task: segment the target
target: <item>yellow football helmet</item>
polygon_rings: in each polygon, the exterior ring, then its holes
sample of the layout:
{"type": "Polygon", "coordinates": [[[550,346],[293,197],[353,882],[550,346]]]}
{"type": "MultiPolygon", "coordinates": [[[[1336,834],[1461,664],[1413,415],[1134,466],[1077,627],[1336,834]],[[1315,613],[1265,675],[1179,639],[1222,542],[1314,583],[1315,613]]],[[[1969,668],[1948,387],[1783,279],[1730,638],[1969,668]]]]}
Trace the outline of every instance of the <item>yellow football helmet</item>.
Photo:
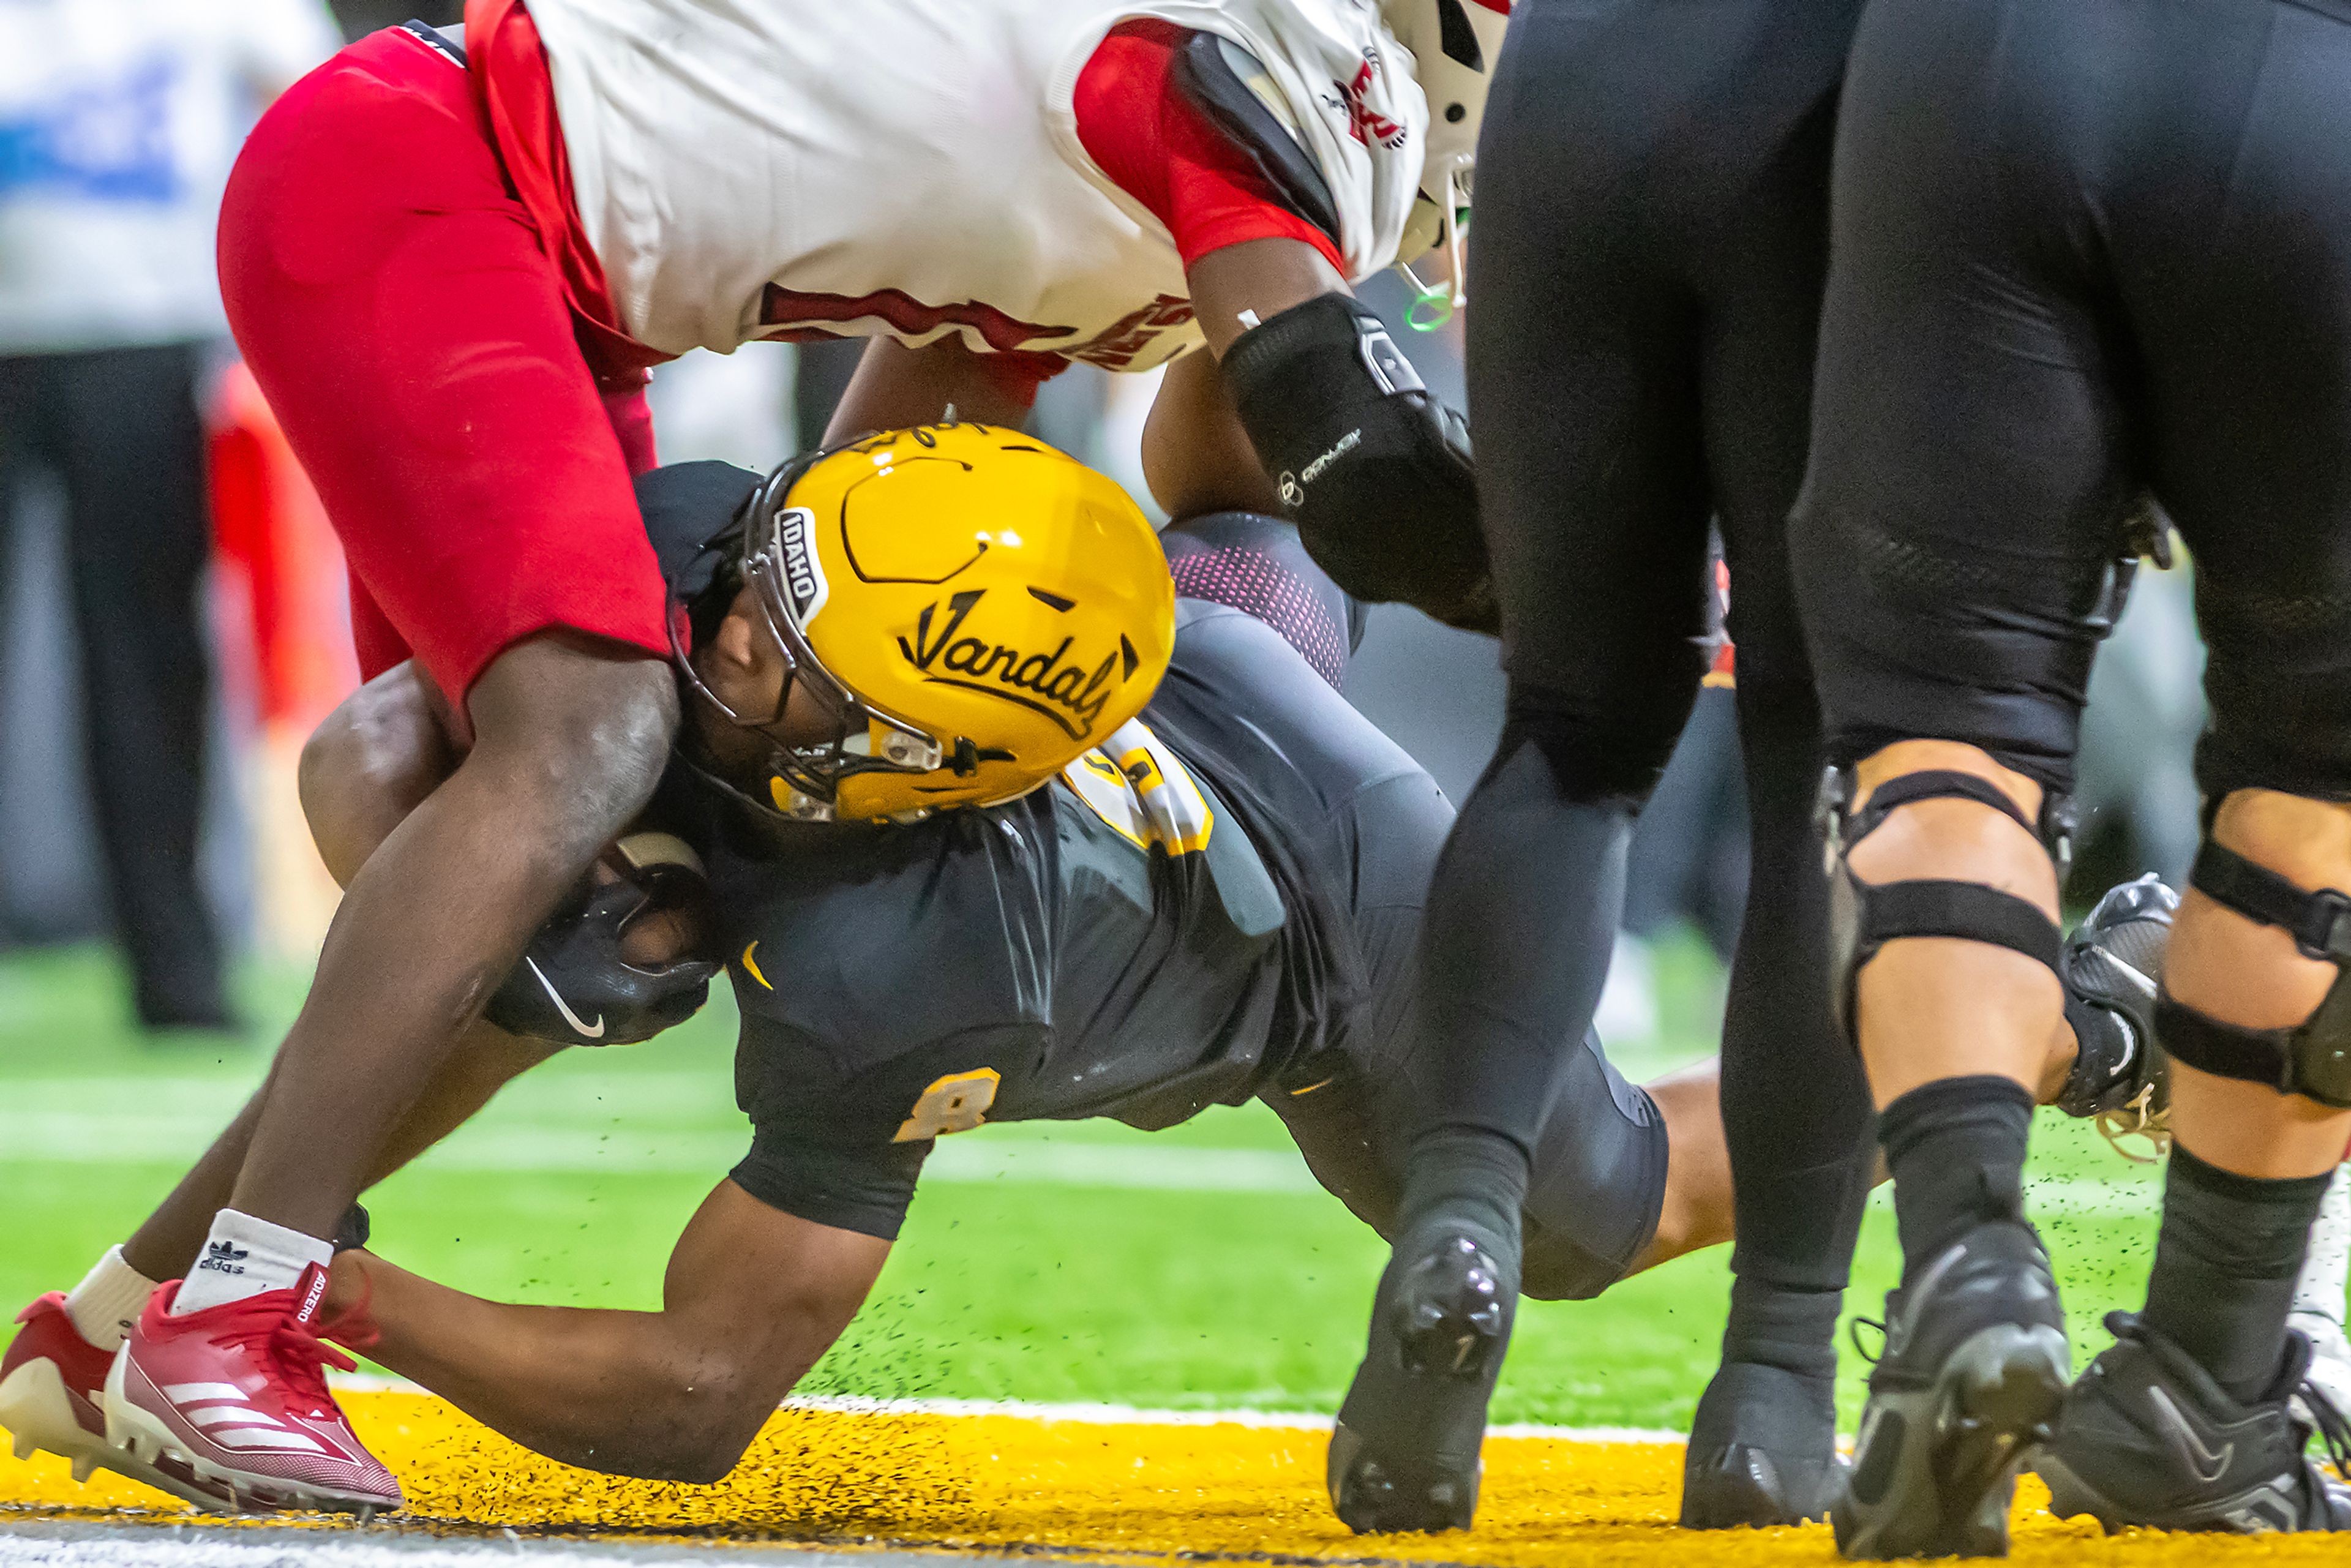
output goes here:
{"type": "Polygon", "coordinates": [[[767,806],[793,821],[912,821],[943,809],[1002,803],[1039,787],[1144,708],[1167,667],[1174,645],[1174,587],[1150,523],[1117,483],[1017,430],[950,423],[884,434],[783,465],[748,503],[739,568],[788,670],[776,710],[766,716],[735,714],[683,665],[705,701],[768,743],[767,806]],[[825,734],[811,742],[804,715],[785,725],[796,687],[815,700],[825,734]]]}

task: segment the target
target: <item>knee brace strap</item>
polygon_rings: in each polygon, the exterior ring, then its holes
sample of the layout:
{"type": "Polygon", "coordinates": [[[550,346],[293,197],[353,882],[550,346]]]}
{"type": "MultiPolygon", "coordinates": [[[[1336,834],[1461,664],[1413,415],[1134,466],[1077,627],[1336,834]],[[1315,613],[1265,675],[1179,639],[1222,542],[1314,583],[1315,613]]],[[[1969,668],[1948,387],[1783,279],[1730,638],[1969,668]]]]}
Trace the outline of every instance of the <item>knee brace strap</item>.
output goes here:
{"type": "MultiPolygon", "coordinates": [[[[1926,770],[1899,776],[1876,789],[1865,805],[1847,818],[1840,835],[1846,849],[1875,831],[1896,808],[1929,798],[1965,798],[1993,808],[2037,835],[2040,830],[2005,792],[1991,782],[1972,774],[1950,770],[1926,770]]],[[[1847,779],[1840,770],[1833,770],[1824,791],[1825,803],[1842,810],[1843,800],[1834,798],[1834,792],[1844,789],[1847,779]]]]}
{"type": "MultiPolygon", "coordinates": [[[[2351,986],[2341,973],[2309,1019],[2293,1028],[2262,1030],[2226,1023],[2179,1002],[2166,990],[2158,998],[2157,1035],[2166,1051],[2186,1064],[2214,1075],[2256,1082],[2340,1109],[2351,1109],[2351,986]]],[[[2351,967],[2351,898],[2333,888],[2311,892],[2210,840],[2200,848],[2189,884],[2247,919],[2287,930],[2305,956],[2351,967]]]]}
{"type": "Polygon", "coordinates": [[[2190,885],[2249,920],[2287,930],[2305,957],[2351,964],[2351,897],[2333,888],[2306,893],[2284,877],[2209,839],[2200,848],[2189,877],[2190,885]]]}
{"type": "Polygon", "coordinates": [[[1969,881],[1913,880],[1872,886],[1853,881],[1865,906],[1858,929],[1863,953],[1855,968],[1886,942],[1910,937],[1950,937],[2005,947],[2057,971],[2064,940],[2057,925],[2031,902],[1969,881]]]}
{"type": "Polygon", "coordinates": [[[2032,832],[2036,827],[2002,790],[1974,775],[1950,771],[1927,771],[1903,776],[1878,789],[1864,808],[1846,816],[1842,806],[1846,776],[1832,769],[1823,797],[1831,877],[1832,997],[1840,1024],[1852,1042],[1858,1044],[1856,993],[1858,972],[1888,941],[1914,937],[1947,937],[2001,946],[2044,965],[2062,980],[2063,936],[2057,925],[2029,901],[1968,881],[1921,879],[1871,885],[1853,876],[1846,862],[1851,850],[1900,806],[1932,798],[1965,798],[1993,807],[2032,832]]]}

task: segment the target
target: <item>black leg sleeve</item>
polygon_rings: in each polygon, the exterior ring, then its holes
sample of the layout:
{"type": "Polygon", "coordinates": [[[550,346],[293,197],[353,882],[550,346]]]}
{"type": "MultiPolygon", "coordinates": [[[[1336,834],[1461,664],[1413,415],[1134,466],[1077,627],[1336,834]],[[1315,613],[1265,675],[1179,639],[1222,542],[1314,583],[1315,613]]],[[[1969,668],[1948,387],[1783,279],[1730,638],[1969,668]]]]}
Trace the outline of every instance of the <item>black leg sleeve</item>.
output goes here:
{"type": "Polygon", "coordinates": [[[1734,1271],[1742,1278],[1788,1290],[1839,1291],[1846,1282],[1873,1166],[1871,1101],[1859,1058],[1834,1025],[1826,979],[1826,883],[1820,870],[1821,841],[1812,821],[1820,742],[1816,708],[1809,687],[1748,680],[1739,687],[1740,731],[1750,788],[1752,830],[1750,906],[1734,958],[1726,1011],[1721,1068],[1723,1119],[1737,1187],[1734,1271]]]}
{"type": "Polygon", "coordinates": [[[69,556],[83,658],[88,758],[114,910],[135,977],[139,1014],[149,1025],[225,1024],[219,934],[197,877],[198,836],[204,796],[206,733],[211,709],[210,667],[198,591],[210,548],[202,431],[194,399],[194,344],[78,354],[60,368],[63,464],[69,497],[69,556]]]}
{"type": "Polygon", "coordinates": [[[1701,680],[1712,596],[1706,567],[1710,500],[1700,418],[1698,317],[1675,242],[1630,209],[1610,152],[1650,122],[1639,66],[1606,47],[1614,17],[1562,5],[1538,7],[1518,19],[1496,79],[1482,138],[1471,264],[1481,295],[1468,323],[1467,384],[1479,460],[1479,485],[1511,685],[1505,731],[1494,759],[1465,806],[1438,871],[1427,920],[1416,1079],[1430,1128],[1480,1128],[1531,1150],[1558,1071],[1579,1047],[1600,994],[1622,909],[1631,821],[1667,759],[1701,680]]]}
{"type": "Polygon", "coordinates": [[[1416,1046],[1409,1068],[1426,1129],[1477,1129],[1506,1139],[1531,1156],[1554,1094],[1554,1079],[1565,1069],[1597,1005],[1622,905],[1632,811],[1626,800],[1563,800],[1551,763],[1537,744],[1505,734],[1503,747],[1463,809],[1439,862],[1424,929],[1416,1046]]]}
{"type": "MultiPolygon", "coordinates": [[[[1762,1301],[1771,1290],[1838,1292],[1845,1283],[1871,1165],[1869,1094],[1859,1060],[1834,1024],[1827,985],[1825,883],[1812,814],[1823,758],[1818,703],[1789,559],[1787,519],[1802,483],[1811,425],[1813,354],[1827,262],[1828,193],[1836,77],[1855,7],[1842,4],[1774,15],[1789,30],[1774,47],[1757,45],[1753,94],[1739,101],[1759,114],[1769,105],[1775,133],[1743,147],[1747,181],[1719,193],[1705,277],[1714,330],[1703,362],[1707,437],[1729,580],[1729,627],[1736,646],[1737,714],[1751,819],[1749,904],[1733,958],[1722,1045],[1722,1108],[1737,1191],[1735,1271],[1750,1288],[1735,1296],[1727,1349],[1738,1360],[1755,1343],[1788,1342],[1783,1322],[1746,1333],[1744,1303],[1762,1301]]],[[[1833,1371],[1826,1325],[1812,1360],[1833,1371]]]]}

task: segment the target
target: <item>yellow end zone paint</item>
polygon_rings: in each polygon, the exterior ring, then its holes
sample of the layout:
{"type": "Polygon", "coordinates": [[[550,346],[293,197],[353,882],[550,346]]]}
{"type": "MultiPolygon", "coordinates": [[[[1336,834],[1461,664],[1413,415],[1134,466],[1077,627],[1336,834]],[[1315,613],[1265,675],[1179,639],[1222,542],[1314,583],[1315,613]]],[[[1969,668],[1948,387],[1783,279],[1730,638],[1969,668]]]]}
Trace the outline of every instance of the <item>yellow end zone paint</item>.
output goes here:
{"type": "MultiPolygon", "coordinates": [[[[1681,1452],[1676,1445],[1517,1437],[1490,1439],[1479,1528],[1470,1534],[1353,1538],[1330,1516],[1322,1497],[1323,1433],[1315,1428],[1058,1421],[1017,1415],[883,1414],[795,1408],[778,1412],[735,1474],[712,1488],[617,1479],[560,1466],[518,1448],[428,1395],[353,1391],[341,1396],[361,1436],[402,1479],[411,1523],[454,1532],[598,1533],[985,1549],[1031,1548],[1075,1557],[1267,1556],[1489,1564],[1496,1568],[1834,1562],[1827,1528],[1698,1535],[1673,1529],[1681,1452]]],[[[2060,1523],[2044,1511],[2045,1492],[2029,1478],[2020,1490],[2016,1562],[2168,1564],[2345,1562],[2344,1543],[2323,1536],[2247,1541],[2137,1533],[2105,1541],[2089,1522],[2060,1523]]],[[[109,1475],[77,1487],[61,1461],[43,1455],[28,1465],[0,1459],[0,1518],[193,1518],[169,1500],[109,1475]]]]}

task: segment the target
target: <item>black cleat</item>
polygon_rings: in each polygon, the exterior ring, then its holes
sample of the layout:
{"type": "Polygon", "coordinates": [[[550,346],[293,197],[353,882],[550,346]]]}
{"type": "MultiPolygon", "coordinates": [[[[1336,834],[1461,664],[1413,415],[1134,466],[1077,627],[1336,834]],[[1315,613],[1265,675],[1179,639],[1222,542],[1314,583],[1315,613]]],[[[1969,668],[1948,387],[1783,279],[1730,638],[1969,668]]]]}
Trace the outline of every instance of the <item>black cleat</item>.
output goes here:
{"type": "MultiPolygon", "coordinates": [[[[2304,1454],[2312,1429],[2291,1418],[2287,1403],[2302,1386],[2309,1360],[2308,1341],[2293,1333],[2277,1380],[2260,1400],[2243,1405],[2230,1396],[2185,1351],[2131,1313],[2116,1312],[2105,1320],[2118,1343],[2096,1357],[2066,1400],[2055,1437],[2035,1465],[2052,1492],[2051,1511],[2063,1519],[2088,1513],[2110,1533],[2128,1524],[2170,1530],[2255,1532],[2351,1530],[2351,1494],[2304,1454]]],[[[2312,1406],[2341,1474],[2347,1436],[2341,1415],[2321,1396],[2312,1406]]]]}
{"type": "Polygon", "coordinates": [[[2110,889],[2065,941],[2061,959],[2067,1019],[2074,1028],[2080,1049],[2056,1104],[2071,1116],[2097,1119],[2111,1141],[2137,1134],[2161,1145],[2168,1113],[2168,1074],[2165,1057],[2155,1043],[2154,1013],[2179,896],[2152,873],[2110,889]]]}
{"type": "Polygon", "coordinates": [[[1698,1404],[1686,1456],[1680,1525],[1692,1530],[1787,1526],[1824,1519],[1832,1494],[1842,1483],[1846,1466],[1834,1448],[1834,1379],[1810,1377],[1776,1366],[1733,1361],[1721,1364],[1698,1404]]]}
{"type": "Polygon", "coordinates": [[[1456,1228],[1399,1247],[1378,1284],[1367,1351],[1341,1409],[1329,1450],[1326,1479],[1334,1511],[1354,1533],[1469,1529],[1478,1501],[1487,1406],[1505,1354],[1519,1294],[1515,1250],[1499,1240],[1456,1228]]]}
{"type": "Polygon", "coordinates": [[[1839,1549],[1848,1558],[1882,1559],[1925,1556],[2005,1556],[2014,1476],[2055,1420],[2069,1380],[2070,1356],[2056,1286],[2041,1239],[2022,1219],[1982,1220],[1930,1262],[1913,1283],[1888,1296],[1886,1348],[1872,1376],[1848,1481],[1829,1510],[1839,1549]]]}

